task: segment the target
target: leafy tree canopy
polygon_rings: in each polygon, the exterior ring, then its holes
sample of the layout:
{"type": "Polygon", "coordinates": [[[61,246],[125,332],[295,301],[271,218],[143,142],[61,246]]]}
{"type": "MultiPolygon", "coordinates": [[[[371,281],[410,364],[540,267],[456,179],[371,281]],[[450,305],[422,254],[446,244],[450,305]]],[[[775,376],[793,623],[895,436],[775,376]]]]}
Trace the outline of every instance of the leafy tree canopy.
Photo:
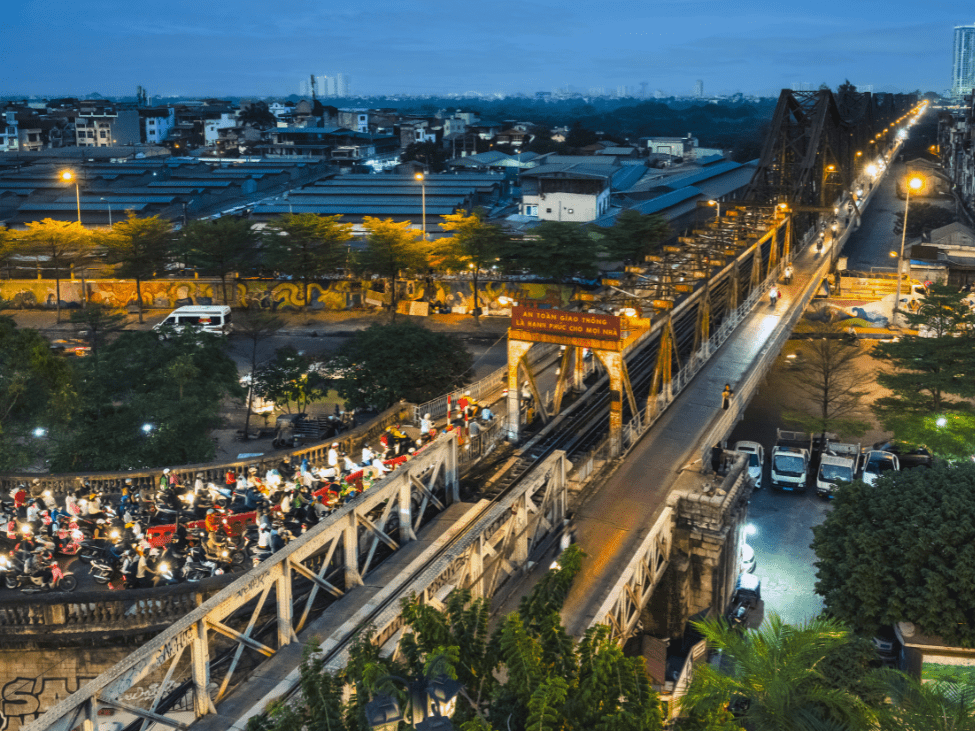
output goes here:
{"type": "Polygon", "coordinates": [[[217,424],[221,405],[225,397],[242,397],[236,365],[224,352],[223,338],[190,330],[182,333],[169,332],[166,340],[153,331],[126,331],[101,349],[97,369],[93,359],[77,361],[79,399],[71,420],[52,433],[55,442],[51,471],[123,470],[208,461],[214,457],[214,446],[209,433],[217,424]]]}
{"type": "Polygon", "coordinates": [[[205,274],[216,275],[221,278],[224,302],[230,304],[234,303],[228,294],[226,278],[231,272],[251,267],[255,262],[258,237],[252,227],[252,222],[246,219],[229,216],[223,216],[212,221],[202,220],[191,221],[183,228],[181,245],[188,265],[202,270],[205,274]]]}
{"type": "Polygon", "coordinates": [[[313,366],[314,362],[312,358],[301,354],[290,345],[276,349],[274,358],[264,367],[256,371],[253,378],[254,393],[267,401],[272,401],[291,414],[293,406],[297,413],[304,412],[310,403],[320,400],[327,395],[327,382],[313,366]]]}
{"type": "Polygon", "coordinates": [[[523,267],[535,274],[561,281],[577,275],[588,277],[595,276],[597,256],[595,239],[578,223],[543,221],[532,229],[532,236],[508,242],[504,258],[508,266],[523,267]]]}
{"type": "Polygon", "coordinates": [[[395,323],[386,325],[376,324],[355,334],[342,348],[330,364],[342,377],[337,383],[338,393],[350,408],[375,407],[383,410],[402,399],[415,403],[422,403],[470,381],[472,357],[460,342],[443,333],[433,332],[421,326],[408,323],[395,323]]]}
{"type": "Polygon", "coordinates": [[[35,330],[18,328],[12,318],[0,315],[0,469],[13,470],[28,468],[38,455],[39,444],[31,439],[31,431],[37,427],[49,428],[69,415],[76,396],[74,374],[68,361],[54,354],[47,339],[35,330]]]}
{"type": "MultiPolygon", "coordinates": [[[[933,230],[957,221],[957,217],[953,210],[935,204],[918,201],[913,199],[909,202],[907,238],[915,238],[929,233],[933,230]]],[[[896,220],[894,224],[894,233],[899,236],[903,233],[904,211],[900,209],[896,214],[896,220]]]]}
{"type": "Polygon", "coordinates": [[[627,209],[618,216],[613,226],[605,232],[607,254],[611,260],[619,259],[633,263],[643,262],[646,256],[657,251],[670,234],[670,227],[666,220],[658,215],[644,215],[633,209],[627,209]]]}
{"type": "Polygon", "coordinates": [[[813,528],[817,573],[816,592],[823,596],[828,612],[870,636],[881,626],[903,621],[914,622],[924,633],[943,637],[948,643],[975,648],[975,464],[965,462],[954,465],[887,473],[872,487],[859,482],[840,487],[823,524],[813,528]]]}
{"type": "Polygon", "coordinates": [[[308,305],[308,283],[329,276],[345,264],[348,258],[348,243],[352,238],[352,224],[340,223],[341,215],[323,216],[313,213],[284,214],[269,225],[264,241],[267,263],[270,267],[301,281],[304,288],[304,302],[308,305]]]}

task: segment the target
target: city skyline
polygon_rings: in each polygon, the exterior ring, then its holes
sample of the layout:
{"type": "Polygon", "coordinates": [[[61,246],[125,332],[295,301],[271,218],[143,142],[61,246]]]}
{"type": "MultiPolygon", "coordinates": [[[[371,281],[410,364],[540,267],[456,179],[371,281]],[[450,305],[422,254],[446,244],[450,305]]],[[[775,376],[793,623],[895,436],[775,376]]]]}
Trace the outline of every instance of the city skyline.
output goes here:
{"type": "Polygon", "coordinates": [[[798,9],[769,11],[767,3],[745,0],[732,6],[693,0],[664,0],[648,5],[628,0],[596,13],[592,6],[539,0],[521,6],[520,16],[463,9],[441,0],[406,6],[371,0],[337,9],[301,2],[285,17],[249,0],[237,4],[231,25],[218,8],[175,0],[165,17],[137,8],[120,15],[115,4],[94,0],[80,17],[74,7],[58,0],[42,15],[32,3],[11,8],[5,46],[7,70],[0,94],[128,96],[141,84],[154,96],[291,95],[299,80],[327,69],[340,70],[355,80],[355,95],[403,94],[532,93],[571,86],[582,91],[625,88],[683,96],[692,96],[700,79],[706,95],[744,94],[776,95],[779,89],[799,84],[836,86],[845,80],[880,91],[945,91],[951,86],[953,28],[973,22],[951,2],[928,2],[923,17],[905,3],[821,1],[813,13],[798,9]]]}

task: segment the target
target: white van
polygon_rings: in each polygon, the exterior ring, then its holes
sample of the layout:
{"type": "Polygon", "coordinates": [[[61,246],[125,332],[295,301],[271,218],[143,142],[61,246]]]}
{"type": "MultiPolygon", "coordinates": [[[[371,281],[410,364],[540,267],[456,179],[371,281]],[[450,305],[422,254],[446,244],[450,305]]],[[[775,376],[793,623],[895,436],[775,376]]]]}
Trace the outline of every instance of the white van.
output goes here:
{"type": "Polygon", "coordinates": [[[232,330],[231,315],[231,308],[227,306],[183,306],[173,311],[161,322],[155,326],[154,331],[167,326],[173,327],[176,331],[180,331],[189,326],[197,326],[204,332],[227,335],[232,330]]]}

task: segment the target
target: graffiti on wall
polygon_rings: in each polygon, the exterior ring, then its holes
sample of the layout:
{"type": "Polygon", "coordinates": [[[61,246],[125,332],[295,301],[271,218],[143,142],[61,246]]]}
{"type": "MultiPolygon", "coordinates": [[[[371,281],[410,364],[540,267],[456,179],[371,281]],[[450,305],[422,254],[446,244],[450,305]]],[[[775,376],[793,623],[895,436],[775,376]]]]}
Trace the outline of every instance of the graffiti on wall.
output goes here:
{"type": "MultiPolygon", "coordinates": [[[[478,288],[479,306],[487,313],[507,310],[513,301],[559,307],[568,303],[573,293],[572,286],[506,281],[481,281],[478,288]]],[[[206,305],[224,303],[220,280],[202,279],[153,280],[140,283],[143,308],[171,309],[183,305],[206,305]]],[[[305,287],[301,282],[251,279],[228,283],[228,293],[234,307],[258,306],[265,309],[295,310],[305,308],[305,287]]],[[[330,311],[357,309],[383,299],[383,283],[369,280],[337,280],[308,283],[308,309],[330,311]]],[[[441,280],[407,281],[397,283],[400,299],[436,303],[448,308],[462,307],[469,311],[475,306],[471,281],[441,280]]],[[[54,308],[57,296],[55,280],[0,280],[0,299],[19,309],[54,308]]],[[[88,301],[119,308],[130,308],[137,304],[136,283],[124,280],[87,280],[84,285],[88,301]]],[[[83,300],[81,280],[62,280],[60,287],[62,307],[80,307],[83,300]]]]}
{"type": "Polygon", "coordinates": [[[80,675],[68,677],[42,677],[32,678],[18,677],[5,684],[0,691],[0,725],[0,731],[13,731],[30,722],[46,710],[67,697],[97,675],[80,675]]]}

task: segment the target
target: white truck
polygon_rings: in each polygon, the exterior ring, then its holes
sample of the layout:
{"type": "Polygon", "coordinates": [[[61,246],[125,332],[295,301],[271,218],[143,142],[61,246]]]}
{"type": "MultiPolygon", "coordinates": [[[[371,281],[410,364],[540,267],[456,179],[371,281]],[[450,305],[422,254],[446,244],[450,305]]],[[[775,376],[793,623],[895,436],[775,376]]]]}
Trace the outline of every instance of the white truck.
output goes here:
{"type": "Polygon", "coordinates": [[[836,482],[852,482],[857,474],[861,452],[861,445],[827,440],[824,450],[821,455],[819,468],[816,480],[816,492],[821,497],[828,498],[832,497],[836,482]]]}
{"type": "Polygon", "coordinates": [[[806,488],[812,451],[812,438],[808,433],[777,429],[777,440],[771,452],[771,466],[770,479],[772,487],[784,490],[804,492],[806,488]]]}

